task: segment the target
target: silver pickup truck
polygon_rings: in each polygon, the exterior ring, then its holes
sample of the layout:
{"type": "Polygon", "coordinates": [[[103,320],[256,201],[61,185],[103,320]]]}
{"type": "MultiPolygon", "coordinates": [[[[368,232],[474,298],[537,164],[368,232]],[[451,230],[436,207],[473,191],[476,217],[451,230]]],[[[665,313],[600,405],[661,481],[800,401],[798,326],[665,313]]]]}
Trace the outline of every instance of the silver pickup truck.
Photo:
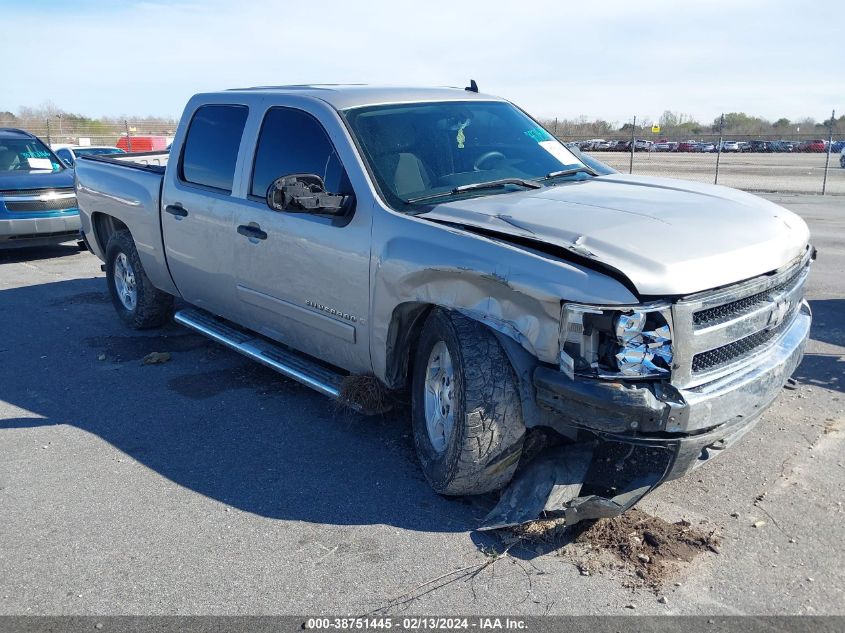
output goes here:
{"type": "Polygon", "coordinates": [[[472,89],[394,89],[353,86],[298,86],[251,88],[196,95],[187,105],[168,156],[81,157],[76,166],[76,188],[84,234],[93,253],[102,259],[115,309],[134,329],[160,326],[172,317],[174,296],[182,299],[174,320],[327,395],[366,412],[400,391],[409,394],[414,439],[422,470],[435,491],[451,496],[505,490],[483,527],[496,528],[552,515],[570,522],[621,513],[656,486],[712,459],[752,427],[801,360],[812,317],[802,294],[814,252],[804,221],[773,203],[736,190],[677,180],[621,175],[573,153],[518,107],[501,98],[480,94],[472,89]]]}

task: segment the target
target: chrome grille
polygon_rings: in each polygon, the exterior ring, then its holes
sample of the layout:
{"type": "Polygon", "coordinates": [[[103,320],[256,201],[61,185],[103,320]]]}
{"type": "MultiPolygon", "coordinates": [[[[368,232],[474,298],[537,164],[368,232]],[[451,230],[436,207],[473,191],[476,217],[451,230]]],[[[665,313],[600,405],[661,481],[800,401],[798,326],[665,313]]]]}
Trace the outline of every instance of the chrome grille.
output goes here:
{"type": "Polygon", "coordinates": [[[743,315],[768,302],[774,297],[788,290],[797,283],[802,271],[800,270],[789,279],[769,289],[741,299],[725,304],[699,311],[693,314],[693,323],[696,328],[708,327],[729,321],[743,315]]]}
{"type": "Polygon", "coordinates": [[[673,307],[673,336],[675,356],[671,382],[678,387],[687,388],[703,384],[738,370],[749,364],[772,347],[793,322],[800,309],[813,249],[809,248],[802,258],[782,270],[725,288],[688,297],[677,302],[673,307]]]}
{"type": "Polygon", "coordinates": [[[36,200],[14,201],[10,199],[5,199],[5,205],[8,211],[13,212],[29,212],[48,211],[72,209],[78,205],[75,197],[65,197],[63,198],[56,198],[44,200],[36,200]]]}
{"type": "Polygon", "coordinates": [[[755,354],[758,349],[774,339],[790,325],[798,310],[794,310],[781,324],[773,328],[761,331],[718,348],[697,354],[692,359],[692,372],[697,373],[710,371],[747,358],[755,354]]]}
{"type": "Polygon", "coordinates": [[[0,191],[0,201],[9,212],[45,212],[72,209],[76,208],[77,202],[73,188],[64,188],[62,189],[22,190],[14,191],[0,191]]]}

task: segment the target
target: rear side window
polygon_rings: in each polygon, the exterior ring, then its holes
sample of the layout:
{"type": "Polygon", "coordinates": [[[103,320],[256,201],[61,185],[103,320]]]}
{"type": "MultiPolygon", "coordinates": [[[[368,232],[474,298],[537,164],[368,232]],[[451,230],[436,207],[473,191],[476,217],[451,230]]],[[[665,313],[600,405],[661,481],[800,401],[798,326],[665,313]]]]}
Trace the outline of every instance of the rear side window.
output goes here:
{"type": "Polygon", "coordinates": [[[193,116],[186,137],[180,168],[180,178],[186,182],[231,192],[239,147],[248,113],[248,107],[237,105],[207,105],[199,108],[193,116]]]}
{"type": "Polygon", "coordinates": [[[255,196],[264,197],[270,184],[279,177],[294,174],[315,174],[323,178],[326,190],[333,193],[350,193],[351,189],[345,171],[325,130],[315,118],[303,111],[289,108],[272,108],[266,115],[262,125],[256,152],[250,193],[255,196]]]}

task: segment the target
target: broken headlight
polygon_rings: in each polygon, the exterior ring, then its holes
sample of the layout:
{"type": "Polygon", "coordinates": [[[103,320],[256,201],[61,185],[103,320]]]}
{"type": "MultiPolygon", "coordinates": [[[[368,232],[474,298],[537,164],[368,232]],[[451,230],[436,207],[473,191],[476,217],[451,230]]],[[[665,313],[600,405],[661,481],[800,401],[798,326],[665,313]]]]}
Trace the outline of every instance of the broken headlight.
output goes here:
{"type": "Polygon", "coordinates": [[[560,353],[561,370],[571,378],[578,376],[601,378],[668,378],[671,370],[672,358],[671,310],[669,304],[654,304],[626,307],[603,308],[577,304],[564,304],[561,314],[560,353]]]}

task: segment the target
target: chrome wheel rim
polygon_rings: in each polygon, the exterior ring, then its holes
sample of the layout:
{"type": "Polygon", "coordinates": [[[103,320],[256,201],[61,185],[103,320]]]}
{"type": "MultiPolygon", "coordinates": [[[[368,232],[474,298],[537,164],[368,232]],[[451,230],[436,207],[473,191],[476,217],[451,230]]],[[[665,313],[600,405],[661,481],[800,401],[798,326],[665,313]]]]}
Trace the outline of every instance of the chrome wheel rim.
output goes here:
{"type": "Polygon", "coordinates": [[[427,363],[425,383],[425,406],[426,426],[430,441],[432,446],[437,453],[443,453],[446,449],[454,426],[455,406],[455,394],[454,373],[451,356],[444,341],[438,341],[432,349],[427,363]]]}
{"type": "Polygon", "coordinates": [[[119,298],[124,307],[129,311],[133,311],[137,304],[137,289],[134,271],[126,255],[122,252],[117,255],[114,264],[114,275],[115,287],[119,298]]]}

